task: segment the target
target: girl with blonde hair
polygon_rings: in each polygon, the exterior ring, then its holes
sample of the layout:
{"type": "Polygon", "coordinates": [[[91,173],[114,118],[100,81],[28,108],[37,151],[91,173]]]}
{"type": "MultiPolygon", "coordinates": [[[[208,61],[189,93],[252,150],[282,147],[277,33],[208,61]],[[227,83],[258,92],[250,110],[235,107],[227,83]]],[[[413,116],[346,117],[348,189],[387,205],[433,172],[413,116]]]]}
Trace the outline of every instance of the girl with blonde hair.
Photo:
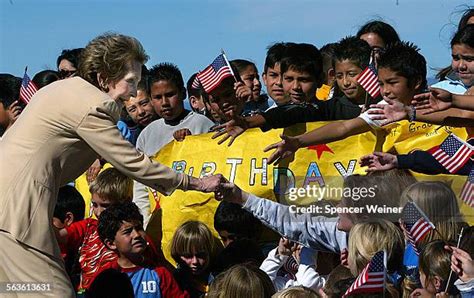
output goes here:
{"type": "Polygon", "coordinates": [[[348,260],[349,268],[354,276],[358,276],[371,260],[376,253],[384,250],[387,254],[387,284],[386,289],[391,297],[398,297],[398,292],[395,287],[399,282],[401,278],[400,272],[402,268],[403,250],[404,244],[402,232],[392,223],[383,219],[379,219],[371,222],[365,222],[356,224],[351,230],[349,238],[349,245],[348,260]]]}
{"type": "Polygon", "coordinates": [[[191,297],[198,297],[208,292],[208,286],[214,277],[210,274],[211,261],[215,258],[217,251],[217,240],[213,236],[209,228],[204,223],[197,221],[187,221],[178,228],[173,236],[171,244],[171,255],[178,265],[174,275],[181,288],[189,293],[191,297]]]}
{"type": "Polygon", "coordinates": [[[257,267],[251,264],[238,264],[230,268],[226,271],[218,275],[218,276],[211,286],[207,297],[218,298],[271,298],[275,291],[273,284],[268,275],[257,267]]]}

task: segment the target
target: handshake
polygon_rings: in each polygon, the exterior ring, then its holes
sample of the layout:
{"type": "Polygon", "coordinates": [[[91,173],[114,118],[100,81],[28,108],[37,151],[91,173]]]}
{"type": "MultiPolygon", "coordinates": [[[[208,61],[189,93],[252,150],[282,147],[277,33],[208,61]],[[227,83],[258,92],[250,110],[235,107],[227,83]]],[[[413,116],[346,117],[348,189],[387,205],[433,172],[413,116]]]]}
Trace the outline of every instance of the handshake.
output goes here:
{"type": "Polygon", "coordinates": [[[216,200],[224,200],[230,202],[239,204],[244,205],[247,199],[249,194],[241,189],[236,185],[228,180],[220,174],[199,178],[190,177],[190,180],[188,190],[194,190],[208,193],[214,191],[216,200]]]}

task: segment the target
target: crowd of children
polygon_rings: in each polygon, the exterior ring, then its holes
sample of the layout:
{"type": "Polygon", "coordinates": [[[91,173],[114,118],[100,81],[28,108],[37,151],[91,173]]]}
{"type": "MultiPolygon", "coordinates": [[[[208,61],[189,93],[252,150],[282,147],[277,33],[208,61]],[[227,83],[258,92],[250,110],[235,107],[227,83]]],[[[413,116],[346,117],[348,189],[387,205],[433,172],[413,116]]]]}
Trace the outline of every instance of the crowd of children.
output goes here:
{"type": "MultiPolygon", "coordinates": [[[[100,155],[87,171],[92,212],[84,219],[85,201],[72,185],[60,187],[52,221],[56,239],[42,239],[59,244],[67,273],[78,297],[417,297],[474,297],[474,229],[460,211],[460,202],[449,184],[437,181],[417,181],[407,170],[428,174],[453,174],[451,169],[434,156],[432,151],[417,150],[406,154],[391,152],[375,152],[360,158],[360,165],[367,168],[368,175],[345,176],[344,187],[351,190],[377,186],[373,195],[356,199],[345,192],[337,203],[328,200],[318,204],[338,204],[338,217],[292,212],[289,206],[250,194],[224,179],[215,197],[222,200],[215,212],[213,228],[198,220],[189,220],[176,228],[170,248],[172,260],[166,260],[155,235],[146,235],[145,230],[153,213],[148,192],[154,189],[167,194],[167,189],[127,177],[120,167],[102,169],[108,158],[100,155]],[[370,271],[382,251],[383,285],[380,289],[363,286],[371,278],[370,271]],[[414,236],[412,218],[416,212],[426,223],[422,237],[414,236]],[[278,243],[262,241],[263,225],[282,235],[278,243]],[[371,213],[363,206],[375,206],[404,211],[371,213]],[[214,229],[220,238],[213,236],[214,229]]],[[[357,34],[319,48],[307,43],[279,42],[269,46],[261,78],[255,63],[240,58],[229,62],[232,73],[209,91],[197,83],[198,72],[185,81],[175,63],[160,63],[150,68],[142,67],[141,74],[134,96],[122,98],[124,104],[117,127],[128,145],[151,157],[169,142],[212,131],[219,142],[229,145],[249,128],[258,127],[264,131],[306,122],[339,120],[297,136],[281,135],[281,141],[267,146],[269,165],[292,155],[301,148],[332,142],[369,131],[389,132],[394,122],[408,120],[466,128],[468,140],[459,140],[467,149],[467,156],[457,168],[454,174],[474,179],[474,10],[466,11],[451,41],[452,65],[439,73],[440,82],[427,89],[427,62],[415,44],[401,40],[393,27],[383,21],[372,21],[364,25],[357,34]],[[380,91],[374,95],[360,84],[359,77],[369,66],[376,70],[380,91]],[[184,103],[187,96],[192,111],[186,110],[184,103]],[[266,87],[267,94],[262,93],[262,82],[266,87]]],[[[0,73],[0,127],[5,138],[0,142],[11,142],[10,129],[29,107],[19,101],[21,78],[0,73]]],[[[40,71],[32,80],[38,88],[52,89],[62,81],[81,76],[80,59],[84,59],[84,49],[64,50],[57,60],[57,70],[40,71]]],[[[11,259],[0,265],[0,279],[4,274],[16,260],[11,259]]],[[[210,191],[214,189],[201,181],[195,189],[210,191]]],[[[474,207],[474,194],[471,187],[467,200],[474,207]]],[[[6,254],[14,248],[10,242],[1,253],[6,254]]]]}

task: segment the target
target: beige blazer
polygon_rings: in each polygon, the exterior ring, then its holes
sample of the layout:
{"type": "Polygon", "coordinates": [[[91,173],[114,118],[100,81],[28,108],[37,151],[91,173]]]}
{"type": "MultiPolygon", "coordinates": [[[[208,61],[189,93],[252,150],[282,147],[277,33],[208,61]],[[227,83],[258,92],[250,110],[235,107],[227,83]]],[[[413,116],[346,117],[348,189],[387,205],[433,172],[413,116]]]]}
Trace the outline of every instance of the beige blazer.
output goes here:
{"type": "Polygon", "coordinates": [[[114,101],[106,94],[81,78],[77,77],[56,82],[38,91],[16,122],[4,135],[0,143],[0,230],[9,231],[17,240],[58,258],[59,250],[51,222],[59,187],[73,180],[86,171],[97,157],[101,156],[126,175],[165,194],[170,194],[177,188],[187,190],[189,176],[175,173],[167,167],[153,161],[135,149],[128,141],[124,140],[116,126],[122,105],[114,101]]]}

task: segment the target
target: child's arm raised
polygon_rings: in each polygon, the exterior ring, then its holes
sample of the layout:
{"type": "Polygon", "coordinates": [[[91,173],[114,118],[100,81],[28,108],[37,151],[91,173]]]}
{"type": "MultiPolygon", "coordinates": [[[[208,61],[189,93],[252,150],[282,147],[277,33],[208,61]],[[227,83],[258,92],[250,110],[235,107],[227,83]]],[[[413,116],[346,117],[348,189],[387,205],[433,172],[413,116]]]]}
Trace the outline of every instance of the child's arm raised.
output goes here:
{"type": "Polygon", "coordinates": [[[448,91],[442,89],[436,88],[431,88],[429,92],[421,94],[415,96],[412,103],[417,109],[421,110],[421,113],[427,115],[438,111],[442,111],[453,107],[467,110],[474,111],[474,95],[461,95],[453,94],[448,91]]]}
{"type": "Polygon", "coordinates": [[[372,120],[383,120],[383,125],[402,120],[418,121],[423,122],[440,125],[447,125],[457,127],[470,127],[474,126],[474,112],[456,108],[451,108],[441,111],[434,112],[429,114],[417,113],[417,110],[412,106],[407,106],[400,102],[394,100],[386,99],[387,105],[380,104],[370,105],[371,109],[368,111],[372,120]]]}
{"type": "Polygon", "coordinates": [[[324,101],[323,103],[313,104],[294,104],[276,107],[260,114],[244,117],[240,116],[236,116],[228,122],[218,126],[213,129],[218,131],[212,138],[216,138],[226,134],[223,138],[219,140],[218,144],[221,144],[231,137],[228,147],[234,142],[232,141],[249,128],[259,127],[264,132],[271,129],[288,127],[295,124],[300,123],[329,120],[324,113],[324,101]]]}
{"type": "Polygon", "coordinates": [[[263,150],[266,152],[272,149],[276,149],[269,158],[268,163],[271,164],[280,159],[290,156],[300,148],[312,145],[328,143],[344,139],[350,136],[366,132],[370,130],[370,126],[364,118],[359,117],[353,119],[330,123],[307,133],[294,137],[281,135],[282,141],[268,146],[263,150]]]}
{"type": "MultiPolygon", "coordinates": [[[[394,168],[403,169],[408,169],[417,172],[431,175],[440,174],[449,174],[450,172],[437,160],[427,151],[417,150],[406,154],[400,154],[396,155],[388,153],[376,152],[361,157],[360,164],[363,167],[368,167],[367,172],[386,171],[394,168]]],[[[455,173],[458,175],[468,175],[473,162],[469,161],[455,173]]]]}

